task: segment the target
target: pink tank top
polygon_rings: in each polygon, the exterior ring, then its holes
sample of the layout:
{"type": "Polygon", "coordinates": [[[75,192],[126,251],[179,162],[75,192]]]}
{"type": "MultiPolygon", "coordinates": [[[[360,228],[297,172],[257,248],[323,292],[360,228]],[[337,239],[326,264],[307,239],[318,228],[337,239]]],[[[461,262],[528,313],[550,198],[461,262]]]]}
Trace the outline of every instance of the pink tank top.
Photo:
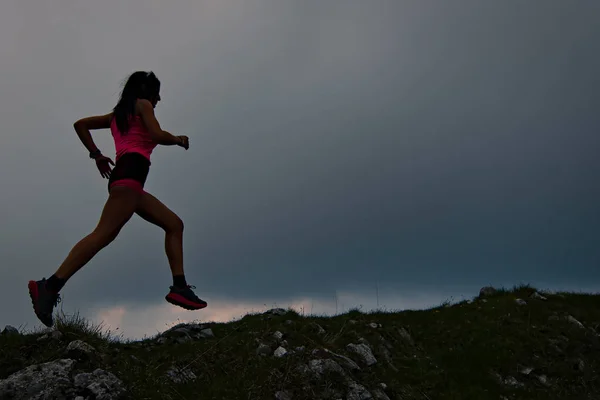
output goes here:
{"type": "Polygon", "coordinates": [[[135,152],[140,153],[149,160],[153,149],[158,145],[151,138],[149,133],[146,129],[140,116],[132,116],[129,121],[129,129],[126,134],[122,134],[117,127],[115,118],[113,117],[110,127],[112,135],[114,139],[116,151],[116,156],[115,163],[124,153],[135,152]]]}

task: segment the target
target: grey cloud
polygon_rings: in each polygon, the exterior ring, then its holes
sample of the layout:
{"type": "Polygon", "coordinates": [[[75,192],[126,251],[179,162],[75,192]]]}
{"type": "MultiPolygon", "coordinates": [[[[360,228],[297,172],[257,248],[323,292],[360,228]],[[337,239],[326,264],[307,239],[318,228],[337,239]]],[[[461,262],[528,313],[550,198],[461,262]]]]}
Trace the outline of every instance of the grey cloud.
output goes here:
{"type": "MultiPolygon", "coordinates": [[[[450,5],[391,2],[377,6],[357,2],[282,5],[191,2],[168,6],[151,3],[78,7],[59,1],[36,13],[32,2],[13,3],[0,17],[0,46],[2,53],[0,116],[5,128],[0,143],[2,193],[2,252],[5,264],[0,302],[18,296],[20,303],[0,309],[1,320],[33,321],[25,289],[26,280],[50,275],[77,240],[94,228],[106,195],[106,188],[71,128],[78,117],[110,111],[119,91],[119,82],[134,69],[154,69],[163,83],[163,102],[156,110],[162,125],[170,131],[191,136],[191,150],[157,148],[147,188],[180,214],[186,223],[185,253],[189,278],[207,298],[238,300],[290,296],[307,292],[316,297],[330,296],[334,290],[375,284],[439,287],[521,281],[574,285],[599,282],[597,237],[600,164],[597,160],[600,84],[597,75],[600,64],[595,45],[600,37],[600,8],[594,3],[501,4],[496,2],[464,1],[450,5]]],[[[69,283],[64,293],[73,307],[161,301],[170,279],[160,231],[135,218],[110,247],[104,250],[69,283]]],[[[98,132],[96,141],[106,152],[113,151],[109,132],[98,132]]]]}

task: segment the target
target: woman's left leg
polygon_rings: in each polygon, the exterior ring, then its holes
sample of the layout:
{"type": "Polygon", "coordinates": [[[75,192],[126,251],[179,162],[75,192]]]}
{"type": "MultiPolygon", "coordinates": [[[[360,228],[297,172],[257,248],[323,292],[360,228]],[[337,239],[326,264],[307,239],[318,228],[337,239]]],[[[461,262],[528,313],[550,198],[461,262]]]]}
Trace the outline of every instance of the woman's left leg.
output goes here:
{"type": "Polygon", "coordinates": [[[185,277],[183,263],[183,235],[184,225],[182,220],[171,210],[159,200],[149,193],[144,192],[141,196],[135,212],[143,219],[153,224],[162,228],[165,232],[165,250],[173,278],[173,285],[170,292],[166,297],[166,300],[171,303],[187,309],[194,310],[203,308],[207,306],[206,302],[198,298],[192,291],[192,287],[187,284],[185,277]]]}

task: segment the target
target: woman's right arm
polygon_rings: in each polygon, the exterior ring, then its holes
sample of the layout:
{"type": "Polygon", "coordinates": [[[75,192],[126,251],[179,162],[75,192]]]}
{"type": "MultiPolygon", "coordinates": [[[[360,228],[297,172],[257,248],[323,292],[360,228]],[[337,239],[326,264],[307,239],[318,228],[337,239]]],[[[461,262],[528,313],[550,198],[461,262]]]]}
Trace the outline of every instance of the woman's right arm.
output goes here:
{"type": "Polygon", "coordinates": [[[182,145],[182,139],[166,131],[162,130],[155,116],[152,104],[147,100],[143,99],[139,99],[136,104],[136,108],[151,136],[154,141],[159,144],[168,146],[173,145],[182,145]]]}

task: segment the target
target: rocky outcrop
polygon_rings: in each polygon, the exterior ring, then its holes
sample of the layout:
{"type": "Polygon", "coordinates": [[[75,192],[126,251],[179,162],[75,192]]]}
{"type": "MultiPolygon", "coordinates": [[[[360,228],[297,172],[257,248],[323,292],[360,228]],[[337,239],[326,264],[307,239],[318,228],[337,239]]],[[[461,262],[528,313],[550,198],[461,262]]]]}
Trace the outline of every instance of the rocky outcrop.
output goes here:
{"type": "Polygon", "coordinates": [[[284,357],[288,352],[286,349],[280,346],[274,351],[274,356],[278,358],[284,357]]]}
{"type": "Polygon", "coordinates": [[[56,361],[30,366],[9,376],[8,378],[0,381],[0,399],[14,400],[43,399],[56,399],[74,397],[74,393],[71,375],[76,360],[68,359],[61,359],[56,361]]]}
{"type": "Polygon", "coordinates": [[[180,344],[194,341],[195,340],[200,340],[214,338],[214,334],[211,328],[204,324],[190,323],[182,323],[174,326],[157,336],[155,339],[155,344],[164,344],[175,343],[180,344]]]}
{"type": "Polygon", "coordinates": [[[75,376],[73,380],[74,385],[80,393],[90,394],[84,399],[105,400],[113,400],[122,398],[126,391],[122,381],[113,374],[101,369],[96,369],[90,373],[81,373],[75,376]]]}
{"type": "Polygon", "coordinates": [[[0,332],[0,334],[5,335],[16,335],[20,334],[17,328],[14,327],[10,325],[6,325],[4,329],[0,332]]]}
{"type": "MultiPolygon", "coordinates": [[[[341,377],[345,386],[345,398],[349,400],[364,400],[373,399],[374,395],[364,386],[353,379],[350,374],[335,361],[331,359],[312,359],[308,365],[308,370],[312,373],[314,378],[318,379],[322,379],[326,374],[333,373],[341,377]]],[[[388,398],[381,388],[377,388],[373,391],[377,393],[378,398],[384,399],[388,398]]]]}
{"type": "MultiPolygon", "coordinates": [[[[179,391],[188,398],[190,390],[196,390],[201,397],[205,388],[210,397],[219,397],[220,387],[206,389],[214,376],[223,373],[223,379],[239,379],[234,375],[243,368],[247,378],[249,368],[267,368],[258,372],[269,374],[269,386],[254,388],[255,393],[279,400],[294,400],[302,398],[341,400],[385,400],[421,397],[409,382],[389,381],[391,388],[381,381],[382,376],[403,376],[414,365],[422,368],[435,368],[436,376],[443,376],[446,365],[439,360],[438,353],[428,354],[430,341],[440,339],[435,351],[443,352],[446,344],[450,352],[458,350],[455,341],[443,337],[444,333],[436,335],[419,327],[417,319],[405,318],[394,319],[388,316],[352,314],[355,319],[300,318],[285,309],[274,308],[252,319],[221,328],[218,324],[186,323],[176,325],[153,338],[138,342],[115,345],[62,327],[63,332],[51,329],[29,336],[8,325],[0,333],[2,343],[19,346],[19,350],[45,361],[47,357],[59,358],[48,362],[35,364],[8,375],[17,369],[2,359],[8,367],[0,380],[0,400],[45,400],[64,399],[87,400],[116,400],[128,397],[127,389],[120,378],[140,376],[145,381],[132,383],[129,396],[133,399],[142,384],[155,383],[159,390],[167,387],[172,398],[179,391]],[[216,336],[210,326],[231,341],[216,340],[212,343],[195,343],[210,341],[216,336]],[[89,337],[89,343],[75,339],[89,337]],[[112,374],[114,368],[124,372],[112,374]]],[[[555,296],[521,289],[516,295],[488,287],[480,289],[480,298],[452,305],[450,310],[436,308],[431,315],[432,319],[457,312],[457,318],[443,321],[454,328],[459,318],[466,328],[474,321],[468,313],[464,319],[461,311],[483,314],[486,309],[495,309],[505,326],[518,327],[512,320],[542,309],[544,313],[527,323],[528,330],[537,330],[537,341],[544,345],[512,367],[497,363],[484,369],[504,394],[529,389],[553,391],[560,387],[562,378],[556,374],[557,368],[548,368],[541,354],[557,355],[563,363],[562,368],[583,379],[596,373],[597,363],[585,354],[571,351],[584,337],[586,350],[597,351],[600,324],[597,316],[592,318],[583,310],[553,307],[560,300],[555,296]]]]}
{"type": "Polygon", "coordinates": [[[351,343],[346,346],[347,350],[354,354],[361,362],[367,366],[370,366],[378,362],[377,361],[371,350],[367,345],[362,343],[360,344],[355,344],[351,343]]]}
{"type": "Polygon", "coordinates": [[[349,370],[360,370],[360,366],[355,362],[351,359],[343,355],[335,353],[326,349],[323,349],[325,353],[330,355],[334,358],[345,368],[349,370]]]}
{"type": "Polygon", "coordinates": [[[76,340],[69,343],[66,349],[67,355],[72,358],[79,359],[91,359],[96,356],[96,352],[95,348],[81,340],[76,340]]]}
{"type": "Polygon", "coordinates": [[[84,400],[115,400],[122,399],[126,392],[124,385],[115,375],[98,368],[91,373],[80,373],[73,376],[73,372],[76,361],[72,359],[61,359],[54,361],[30,366],[9,376],[5,379],[0,381],[0,399],[11,400],[52,400],[80,398],[84,400]]]}

